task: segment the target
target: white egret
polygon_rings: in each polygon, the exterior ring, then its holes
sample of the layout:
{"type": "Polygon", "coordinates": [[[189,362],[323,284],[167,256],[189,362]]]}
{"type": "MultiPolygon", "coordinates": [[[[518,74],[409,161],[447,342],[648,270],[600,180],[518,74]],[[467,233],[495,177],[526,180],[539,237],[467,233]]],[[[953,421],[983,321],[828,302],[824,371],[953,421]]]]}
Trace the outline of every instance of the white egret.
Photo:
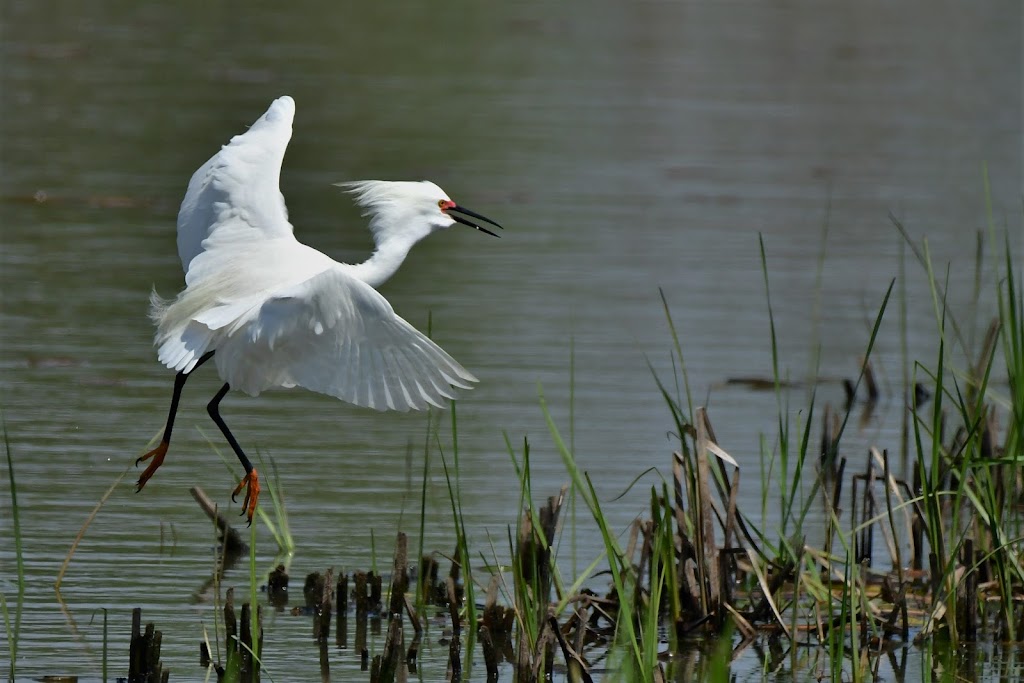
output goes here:
{"type": "Polygon", "coordinates": [[[286,95],[274,101],[266,112],[244,133],[235,137],[193,174],[177,218],[177,244],[187,287],[172,301],[151,297],[151,317],[158,328],[155,337],[159,360],[176,372],[169,413],[160,444],[136,461],[150,461],[136,483],[140,491],[163,462],[168,449],[181,391],[190,373],[212,358],[224,384],[208,404],[208,411],[244,467],[245,475],[232,493],[232,499],[244,488],[243,512],[251,523],[260,491],[258,474],[220,415],[219,403],[231,388],[256,396],[265,389],[299,386],[361,406],[382,410],[421,409],[453,397],[452,387],[467,389],[478,380],[443,350],[399,316],[376,289],[398,270],[412,246],[422,239],[457,222],[497,236],[464,216],[502,226],[453,202],[440,187],[428,181],[414,182],[362,181],[342,183],[369,217],[375,250],[369,260],[356,265],[340,263],[295,239],[279,184],[282,161],[291,136],[295,103],[286,95]]]}

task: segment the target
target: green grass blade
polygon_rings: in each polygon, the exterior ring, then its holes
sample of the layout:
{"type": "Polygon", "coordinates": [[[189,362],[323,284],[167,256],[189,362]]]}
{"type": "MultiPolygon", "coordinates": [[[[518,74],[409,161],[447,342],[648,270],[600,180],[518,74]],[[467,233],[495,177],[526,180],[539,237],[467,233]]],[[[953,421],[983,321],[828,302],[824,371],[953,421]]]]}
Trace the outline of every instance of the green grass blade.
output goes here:
{"type": "MultiPolygon", "coordinates": [[[[635,593],[634,586],[633,568],[620,547],[601,510],[597,495],[589,476],[578,468],[573,455],[564,442],[550,413],[541,388],[539,388],[539,397],[541,409],[553,440],[573,483],[598,525],[605,548],[611,564],[611,574],[616,593],[622,605],[632,605],[635,593]]],[[[621,609],[617,624],[617,638],[628,650],[632,656],[631,663],[641,669],[644,661],[642,639],[643,633],[637,633],[630,609],[621,609]]],[[[656,633],[647,636],[656,638],[656,633]]]]}
{"type": "Polygon", "coordinates": [[[10,680],[15,680],[17,655],[17,650],[23,611],[25,587],[25,573],[20,510],[17,498],[17,487],[11,447],[5,420],[0,416],[0,427],[2,427],[7,463],[11,504],[11,515],[15,548],[17,588],[17,594],[13,629],[11,629],[6,599],[2,606],[4,615],[10,658],[8,670],[10,680]]]}

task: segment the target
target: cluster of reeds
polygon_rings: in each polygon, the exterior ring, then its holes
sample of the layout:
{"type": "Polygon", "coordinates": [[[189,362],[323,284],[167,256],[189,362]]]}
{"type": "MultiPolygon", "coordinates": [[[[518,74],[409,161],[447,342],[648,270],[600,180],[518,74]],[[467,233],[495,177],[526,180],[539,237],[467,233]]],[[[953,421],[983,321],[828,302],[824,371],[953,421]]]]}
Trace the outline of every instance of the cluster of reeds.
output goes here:
{"type": "MultiPolygon", "coordinates": [[[[562,650],[567,668],[586,671],[591,661],[613,659],[616,679],[657,681],[675,677],[671,662],[694,641],[712,641],[734,632],[729,658],[753,644],[784,644],[794,671],[799,669],[799,648],[821,647],[833,677],[866,680],[877,673],[884,654],[896,670],[895,647],[913,642],[924,645],[1019,641],[1024,627],[1021,506],[1024,497],[1024,311],[1020,274],[1007,237],[1000,249],[992,229],[993,258],[984,271],[991,274],[999,311],[968,367],[955,367],[949,350],[955,345],[967,356],[969,348],[932,267],[927,244],[908,243],[926,271],[935,309],[939,348],[935,363],[915,362],[904,383],[908,397],[903,405],[908,445],[895,466],[888,450],[869,447],[862,470],[852,473],[842,437],[863,385],[867,386],[863,409],[869,414],[877,395],[869,361],[895,284],[891,283],[882,298],[856,381],[849,381],[845,408],[825,407],[819,441],[811,438],[816,392],[812,387],[798,429],[792,429],[790,396],[779,368],[770,296],[768,304],[779,431],[770,449],[765,438],[761,468],[762,519],[769,500],[782,504],[772,527],[759,526],[738,499],[740,471],[718,443],[705,410],[690,403],[682,352],[669,315],[676,346],[677,391],[657,382],[675,421],[680,449],[672,455],[672,478],[651,489],[651,515],[634,523],[624,548],[608,525],[589,475],[581,470],[541,399],[555,445],[563,457],[575,494],[590,511],[605,544],[612,589],[599,599],[561,581],[549,552],[556,516],[529,508],[529,444],[525,444],[519,471],[528,508],[521,527],[541,549],[513,553],[511,595],[518,625],[517,680],[540,680],[553,659],[554,643],[573,642],[576,647],[562,650]],[[807,539],[806,520],[814,508],[826,521],[825,537],[816,545],[807,539]],[[992,385],[992,377],[1006,375],[1008,392],[992,385]],[[548,569],[529,568],[537,557],[548,569]],[[557,594],[544,604],[552,584],[557,594]]],[[[762,246],[766,288],[769,270],[762,246]]]]}
{"type": "MultiPolygon", "coordinates": [[[[533,490],[530,443],[506,444],[519,480],[522,515],[508,530],[506,551],[491,547],[491,557],[471,551],[461,506],[457,413],[451,406],[451,446],[446,451],[431,418],[424,446],[423,513],[431,454],[439,451],[447,481],[456,538],[447,576],[423,547],[424,529],[420,526],[418,568],[410,570],[406,537],[399,534],[388,595],[383,594],[384,577],[373,573],[311,575],[304,592],[326,681],[332,608],[337,618],[336,638],[347,640],[350,598],[355,612],[355,646],[373,683],[406,679],[416,668],[425,608],[442,605],[451,622],[447,678],[473,681],[472,658],[479,642],[488,680],[497,680],[504,666],[518,682],[547,680],[559,670],[571,681],[589,681],[599,670],[603,678],[632,681],[721,680],[733,659],[748,648],[759,652],[766,670],[779,666],[837,680],[869,680],[886,657],[898,671],[897,654],[916,641],[933,664],[965,642],[1019,642],[1024,636],[1024,564],[1021,541],[1024,524],[1024,283],[1008,237],[998,240],[990,218],[989,260],[979,239],[975,300],[990,277],[997,313],[977,350],[971,345],[970,323],[959,320],[947,302],[946,276],[935,272],[927,243],[915,244],[896,223],[927,278],[936,316],[937,358],[904,363],[903,388],[904,443],[851,453],[843,434],[856,407],[870,412],[877,394],[870,358],[895,291],[900,304],[901,346],[906,349],[906,276],[891,282],[882,297],[856,378],[847,382],[847,405],[817,407],[814,377],[802,410],[793,411],[792,392],[780,367],[765,250],[762,245],[773,375],[763,384],[775,392],[779,433],[762,439],[760,471],[742,476],[760,481],[760,506],[740,497],[742,471],[717,440],[707,412],[692,401],[683,353],[664,294],[662,298],[673,341],[673,378],[654,377],[678,436],[667,473],[649,491],[649,509],[624,534],[610,526],[589,474],[578,465],[571,434],[567,444],[541,395],[541,407],[569,483],[538,507],[533,490]],[[581,571],[562,576],[556,548],[565,528],[584,523],[564,510],[585,507],[603,542],[604,552],[581,571]],[[388,624],[383,652],[370,660],[366,621],[388,624]],[[810,517],[825,520],[825,528],[807,529],[810,517]]],[[[239,680],[245,670],[258,677],[262,635],[258,610],[248,610],[238,635],[227,628],[224,680],[239,680]]],[[[13,620],[6,597],[0,593],[13,679],[23,591],[21,540],[13,465],[8,444],[8,466],[19,581],[13,620]]],[[[282,493],[272,485],[275,518],[264,518],[285,554],[291,549],[282,493]]],[[[268,579],[268,599],[278,608],[286,578],[284,565],[268,579]]],[[[254,534],[250,540],[249,603],[258,604],[254,534]]]]}

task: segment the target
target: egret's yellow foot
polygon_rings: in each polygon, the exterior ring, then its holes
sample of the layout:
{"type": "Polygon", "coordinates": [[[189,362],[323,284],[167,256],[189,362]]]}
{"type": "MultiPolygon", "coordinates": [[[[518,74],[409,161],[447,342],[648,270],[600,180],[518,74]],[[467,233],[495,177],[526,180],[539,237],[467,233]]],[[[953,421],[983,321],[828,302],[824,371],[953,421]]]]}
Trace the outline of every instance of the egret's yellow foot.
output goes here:
{"type": "Polygon", "coordinates": [[[242,505],[242,513],[247,516],[248,524],[251,525],[260,492],[260,485],[257,471],[254,467],[239,483],[235,488],[231,497],[233,502],[243,488],[246,490],[242,505]]]}
{"type": "Polygon", "coordinates": [[[166,455],[168,449],[169,443],[165,442],[161,442],[157,447],[142,456],[136,460],[136,467],[141,462],[151,460],[150,463],[140,476],[137,482],[137,492],[142,490],[144,486],[162,464],[166,455]]]}

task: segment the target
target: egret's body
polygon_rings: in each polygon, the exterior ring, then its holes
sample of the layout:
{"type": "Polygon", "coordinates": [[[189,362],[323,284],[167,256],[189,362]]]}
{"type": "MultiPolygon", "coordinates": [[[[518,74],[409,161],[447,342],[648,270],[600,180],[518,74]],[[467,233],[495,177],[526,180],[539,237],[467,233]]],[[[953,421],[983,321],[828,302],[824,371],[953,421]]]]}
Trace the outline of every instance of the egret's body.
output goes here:
{"type": "Polygon", "coordinates": [[[151,316],[158,327],[155,340],[160,361],[177,372],[169,417],[159,446],[139,459],[151,461],[137,483],[140,490],[164,460],[181,390],[189,374],[212,357],[224,385],[207,407],[247,472],[234,493],[246,488],[244,511],[251,520],[259,493],[258,475],[219,414],[219,402],[232,387],[254,396],[269,388],[299,386],[365,407],[398,410],[421,409],[453,397],[452,386],[467,389],[477,380],[449,355],[396,314],[376,288],[395,273],[414,244],[430,234],[458,222],[494,234],[461,216],[449,215],[453,210],[498,225],[453,203],[439,187],[429,182],[362,181],[344,184],[367,211],[376,248],[371,258],[360,264],[343,264],[295,239],[279,187],[280,168],[290,136],[295,107],[291,97],[281,97],[243,134],[236,136],[193,175],[178,215],[178,247],[187,286],[172,303],[153,295],[151,316]]]}

